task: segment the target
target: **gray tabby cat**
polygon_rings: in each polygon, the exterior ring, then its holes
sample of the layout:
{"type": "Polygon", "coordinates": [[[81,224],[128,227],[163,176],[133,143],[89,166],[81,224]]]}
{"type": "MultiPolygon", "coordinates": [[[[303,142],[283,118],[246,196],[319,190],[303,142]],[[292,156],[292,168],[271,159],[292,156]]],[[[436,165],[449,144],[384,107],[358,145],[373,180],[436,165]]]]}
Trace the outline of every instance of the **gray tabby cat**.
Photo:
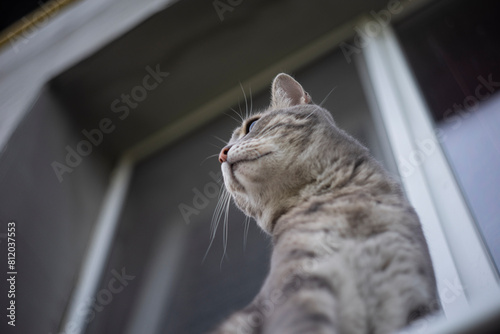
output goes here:
{"type": "Polygon", "coordinates": [[[274,247],[269,274],[261,290],[250,305],[233,315],[219,326],[214,333],[284,333],[362,333],[385,334],[397,331],[416,319],[439,308],[433,268],[418,216],[405,198],[400,187],[371,156],[365,147],[336,126],[331,114],[319,106],[311,104],[311,98],[293,78],[285,74],[279,74],[272,83],[272,100],[269,109],[248,118],[235,130],[229,143],[219,154],[225,185],[238,207],[246,214],[254,218],[259,226],[272,237],[274,247]]]}

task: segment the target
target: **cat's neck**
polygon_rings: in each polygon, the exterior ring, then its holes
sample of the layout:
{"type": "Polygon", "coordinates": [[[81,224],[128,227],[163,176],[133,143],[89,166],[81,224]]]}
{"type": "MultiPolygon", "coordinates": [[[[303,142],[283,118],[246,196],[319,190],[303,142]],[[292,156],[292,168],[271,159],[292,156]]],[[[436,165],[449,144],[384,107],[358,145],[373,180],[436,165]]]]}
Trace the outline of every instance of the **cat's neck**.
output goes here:
{"type": "Polygon", "coordinates": [[[402,193],[400,186],[393,178],[389,176],[382,166],[373,158],[368,154],[360,154],[354,157],[348,157],[336,160],[319,175],[316,183],[310,185],[312,189],[305,189],[303,197],[306,201],[309,196],[319,196],[325,194],[330,194],[335,198],[358,193],[362,193],[372,196],[396,195],[400,196],[402,193]]]}
{"type": "Polygon", "coordinates": [[[392,201],[405,201],[404,196],[398,183],[392,179],[376,161],[368,155],[363,154],[355,158],[350,158],[338,159],[320,173],[314,181],[307,184],[302,188],[298,190],[296,194],[278,203],[270,203],[262,210],[261,215],[258,219],[258,224],[273,236],[276,226],[280,224],[280,220],[285,216],[297,211],[297,208],[304,207],[316,201],[327,201],[331,202],[340,201],[348,197],[361,195],[366,198],[370,198],[374,200],[382,200],[389,199],[392,201]]]}

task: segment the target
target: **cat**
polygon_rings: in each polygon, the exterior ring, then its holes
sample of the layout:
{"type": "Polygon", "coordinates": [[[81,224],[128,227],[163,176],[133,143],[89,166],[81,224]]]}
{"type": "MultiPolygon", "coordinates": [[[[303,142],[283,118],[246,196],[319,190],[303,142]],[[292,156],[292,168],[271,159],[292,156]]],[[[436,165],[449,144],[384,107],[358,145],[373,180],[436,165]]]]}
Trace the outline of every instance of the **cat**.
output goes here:
{"type": "Polygon", "coordinates": [[[295,333],[388,334],[403,328],[414,320],[440,309],[435,277],[428,249],[417,214],[406,199],[399,184],[387,174],[365,147],[337,126],[331,114],[320,106],[313,104],[310,96],[296,80],[282,72],[273,79],[270,105],[267,110],[250,116],[234,132],[228,144],[219,154],[225,187],[238,207],[248,216],[253,217],[262,230],[271,236],[273,244],[270,271],[259,293],[247,307],[235,313],[214,330],[214,334],[253,333],[291,334],[295,333]]]}

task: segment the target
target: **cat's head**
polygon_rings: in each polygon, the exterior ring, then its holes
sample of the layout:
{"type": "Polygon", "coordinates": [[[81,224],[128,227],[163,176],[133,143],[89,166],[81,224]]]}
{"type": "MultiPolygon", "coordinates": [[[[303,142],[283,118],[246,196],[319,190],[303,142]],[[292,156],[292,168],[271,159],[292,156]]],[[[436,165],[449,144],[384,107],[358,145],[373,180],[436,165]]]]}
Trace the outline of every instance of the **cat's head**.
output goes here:
{"type": "Polygon", "coordinates": [[[338,154],[339,131],[330,113],[319,106],[312,104],[309,94],[305,92],[301,85],[290,76],[282,73],[275,78],[272,84],[272,96],[270,106],[267,110],[248,117],[234,132],[227,146],[223,148],[219,156],[226,188],[231,194],[237,206],[247,215],[255,218],[260,227],[268,233],[272,232],[276,219],[305,196],[313,194],[321,183],[321,179],[327,166],[331,166],[338,154]]]}

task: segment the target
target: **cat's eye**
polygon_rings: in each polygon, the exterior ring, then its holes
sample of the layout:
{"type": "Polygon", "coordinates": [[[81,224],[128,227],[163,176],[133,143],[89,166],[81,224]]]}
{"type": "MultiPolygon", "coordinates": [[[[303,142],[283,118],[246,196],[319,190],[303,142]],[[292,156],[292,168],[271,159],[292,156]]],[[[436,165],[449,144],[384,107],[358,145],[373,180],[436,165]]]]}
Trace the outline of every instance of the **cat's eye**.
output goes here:
{"type": "Polygon", "coordinates": [[[248,122],[247,121],[246,128],[245,134],[249,133],[251,131],[255,124],[258,120],[258,118],[256,119],[254,119],[248,122]]]}

